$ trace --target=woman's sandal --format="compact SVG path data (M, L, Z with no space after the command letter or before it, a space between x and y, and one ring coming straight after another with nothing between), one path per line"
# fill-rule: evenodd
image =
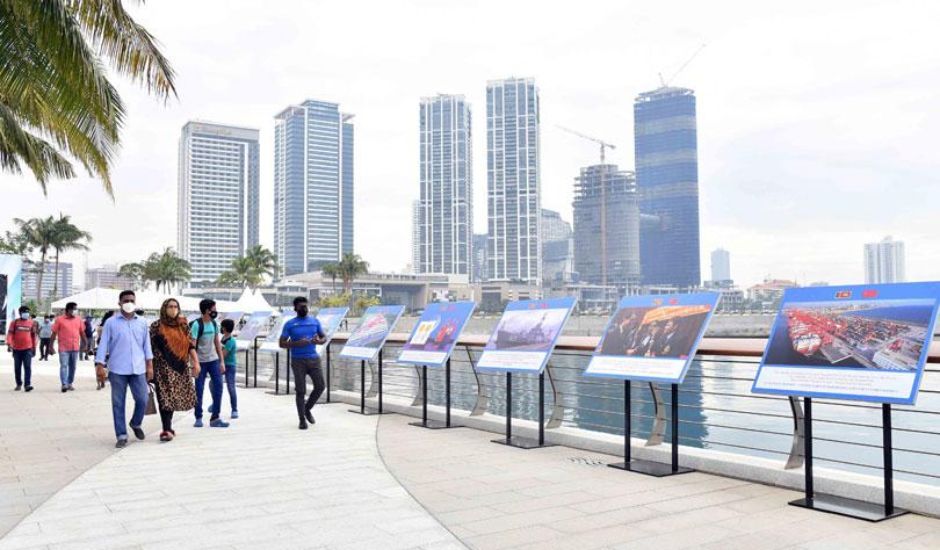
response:
M160 441L163 442L167 442L172 441L174 435L170 432L164 431L160 433Z

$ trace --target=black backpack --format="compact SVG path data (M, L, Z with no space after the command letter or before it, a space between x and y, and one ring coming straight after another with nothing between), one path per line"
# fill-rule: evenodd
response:
M197 344L204 334L205 330L205 326L202 318L201 317L189 323L190 328L196 324L198 324ZM212 324L217 335L219 333L217 321L213 319Z

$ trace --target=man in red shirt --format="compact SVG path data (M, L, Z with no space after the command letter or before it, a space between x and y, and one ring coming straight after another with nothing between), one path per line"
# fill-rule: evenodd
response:
M19 391L23 385L22 371L25 371L25 391L29 392L33 390L31 383L31 361L36 351L38 341L36 324L30 317L30 311L27 306L23 306L19 308L20 317L10 324L6 340L8 348L13 354L16 386L14 390Z
M59 343L58 350L59 356L61 389L62 393L74 390L73 385L76 367L80 350L86 346L86 338L84 332L84 323L82 319L74 314L78 305L74 302L68 302L66 306L65 315L59 316L53 324L53 332L50 344L50 349L58 339Z

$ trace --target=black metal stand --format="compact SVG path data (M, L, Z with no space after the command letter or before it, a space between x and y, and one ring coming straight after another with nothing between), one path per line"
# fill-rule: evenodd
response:
M277 395L279 394L279 369L280 363L279 359L280 355L280 351L275 353L275 390L274 394Z
M291 351L288 347L287 352L285 371L286 388L285 395L289 395L290 393L291 364Z
M326 357L326 403L331 403L331 342L328 342L325 347Z
M631 398L630 393L631 385L629 380L624 380L624 425L625 429L624 444L624 462L609 464L608 467L639 473L656 477L664 477L692 472L692 469L679 466L678 459L679 431L679 399L678 384L671 384L671 464L642 460L633 460L631 456L630 440L631 434Z
M253 342L254 369L253 378L253 385L256 389L258 386L257 381L258 359L258 347L257 336Z
M884 501L882 505L863 501L830 495L816 494L814 490L813 475L812 418L812 399L804 396L804 408L803 415L804 423L805 451L804 466L805 470L804 497L788 503L791 505L864 520L871 522L877 522L907 514L907 510L895 508L893 490L893 451L891 417L891 405L887 403L882 404L883 440Z
M445 367L445 395L446 417L445 422L429 419L427 411L428 403L427 366L422 366L422 422L411 422L410 425L430 429L441 429L458 428L462 426L451 426L451 379L450 360L448 357Z
M245 365L245 388L247 389L249 386L249 376L250 354L250 350L246 348L245 353L246 358Z
M361 361L361 394L360 407L358 410L350 408L349 412L353 412L358 414L367 415L392 414L392 412L383 410L383 380L382 376L383 366L383 354L381 349L378 353L378 409L367 408L365 404L365 361Z
M555 446L554 444L546 444L544 438L544 372L539 374L538 436L537 440L521 437L512 437L512 372L506 372L506 437L498 439L492 440L492 442L523 449L530 449Z

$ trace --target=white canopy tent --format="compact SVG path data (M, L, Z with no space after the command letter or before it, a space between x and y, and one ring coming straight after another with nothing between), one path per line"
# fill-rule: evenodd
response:
M223 309L220 304L216 306L218 310L224 312L231 311L242 312L246 314L261 312L276 313L275 309L271 307L260 292L246 288L239 299L230 306L230 309Z
M70 302L75 302L79 309L105 310L118 308L120 290L97 287L56 301L52 303L52 308L61 310ZM136 303L139 308L148 311L158 311L164 301L168 298L174 298L179 302L181 310L185 312L191 311L198 312L200 298L185 296L172 296L151 291L136 291ZM221 311L232 310L233 302L217 301L217 309Z

